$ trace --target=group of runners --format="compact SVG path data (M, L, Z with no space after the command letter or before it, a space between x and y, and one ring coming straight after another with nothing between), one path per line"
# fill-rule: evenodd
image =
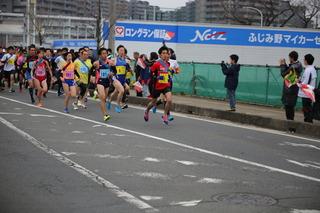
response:
M119 113L128 108L127 100L130 89L130 76L134 73L130 65L131 61L127 54L127 50L122 44L116 48L117 53L113 54L111 49L101 48L97 51L97 56L93 58L93 52L87 47L80 48L77 52L66 48L60 49L55 52L50 49L38 48L34 45L30 45L28 49L9 47L4 52L0 51L0 87L2 91L6 85L11 93L15 92L14 87L14 83L19 83L19 89L21 93L24 86L29 92L31 102L39 107L43 107L45 98L49 89L58 86L58 96L64 95L64 103L63 112L70 113L70 105L75 111L81 108L86 109L87 96L91 94L95 98L99 97L100 101L100 106L104 121L109 121L111 117L109 113L112 107L112 102L115 102L114 111ZM136 81L148 86L148 92L150 101L144 114L144 121L149 122L149 113L151 109L155 113L159 104L164 104L164 113L162 117L162 121L167 124L174 119L170 113L172 102L172 95L173 75L180 72L179 65L173 58L175 52L164 45L159 49L158 54L152 53L154 59L150 60L143 54L139 59L143 57L147 65L144 66L144 71L149 73L148 78L144 79L137 74ZM140 65L138 59L134 66Z

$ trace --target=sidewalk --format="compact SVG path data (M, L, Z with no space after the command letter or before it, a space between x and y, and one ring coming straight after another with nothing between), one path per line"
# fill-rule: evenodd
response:
M275 108L271 107L238 103L236 112L227 112L228 107L228 103L223 101L209 99L197 97L174 95L173 101L174 99L173 111L178 112L197 115L201 116L205 116L218 119L227 120L234 122L251 125L283 131L287 131L289 127L295 128L297 134L307 135L313 137L320 138L320 121L314 120L313 124L303 122L303 113L300 111L296 111L295 121L287 121L285 117L285 113L284 109ZM145 105L148 101L147 99L133 96L129 96L129 103L141 105ZM131 91L131 94L135 94L135 91Z

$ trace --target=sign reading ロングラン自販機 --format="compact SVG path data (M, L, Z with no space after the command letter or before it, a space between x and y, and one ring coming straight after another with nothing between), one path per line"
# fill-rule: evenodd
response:
M278 47L307 48L320 48L320 32L312 31L287 30L275 29L243 28L235 27L195 26L160 24L144 23L118 22L115 28L115 32L116 40L121 41L132 41L155 42L163 42L163 41L175 43L186 44L228 45L247 46Z

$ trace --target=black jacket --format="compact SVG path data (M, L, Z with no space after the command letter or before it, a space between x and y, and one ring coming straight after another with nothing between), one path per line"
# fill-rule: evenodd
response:
M226 64L222 63L221 66L223 74L226 76L225 81L225 88L229 89L230 90L236 90L238 86L240 67L240 65L238 64L234 64L229 67Z
M298 96L299 88L297 85L294 85L289 88L286 87L284 83L283 87L282 100L283 105L288 106L294 106L296 105ZM281 75L283 78L293 69L295 70L298 77L299 79L303 70L302 64L298 61L294 63L289 65L281 65L280 67L281 71Z

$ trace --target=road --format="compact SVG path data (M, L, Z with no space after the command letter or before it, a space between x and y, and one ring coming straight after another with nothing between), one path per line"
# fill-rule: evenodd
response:
M277 212L290 213L320 213L320 140L291 135L285 133L211 119L175 114L175 120L167 127L160 122L161 113L152 114L150 122L145 123L143 119L143 108L136 106L132 106L121 114L111 113L112 119L108 124L102 122L98 102L89 99L88 109L81 109L65 115L62 111L63 98L49 92L44 109L31 105L28 96L25 92L12 94L1 92L0 99L0 213L31 212L89 213L112 212L122 213L149 212L205 213L218 212L253 213L260 212L273 213Z

